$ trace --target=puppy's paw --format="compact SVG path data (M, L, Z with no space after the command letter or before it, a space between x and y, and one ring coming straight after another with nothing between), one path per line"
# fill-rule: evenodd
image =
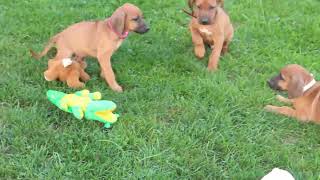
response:
M228 52L228 48L227 47L223 47L221 51L221 55L223 56L224 55Z
M205 55L205 50L204 46L195 46L194 52L196 57L200 59L202 59Z
M219 69L215 66L208 66L207 69L209 72L215 72Z
M280 101L286 98L284 98L284 97L280 95L276 95L276 99Z
M268 112L274 112L275 110L275 106L269 105L268 105L264 107L264 110Z
M288 104L292 103L292 100L286 98L280 95L277 95L276 98L278 101L285 103L290 103Z
M110 87L112 88L111 89L116 92L120 92L119 93L123 92L123 88L119 85L118 84Z

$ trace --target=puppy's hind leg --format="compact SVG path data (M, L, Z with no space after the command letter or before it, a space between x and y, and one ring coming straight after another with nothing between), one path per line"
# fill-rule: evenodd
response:
M86 69L87 68L87 64L84 58L84 56L76 55L75 57L75 61L76 61L80 64L81 68Z
M61 42L57 42L57 46L56 44L57 49L57 53L55 57L56 60L58 60L66 58L70 58L72 56L73 52L62 43Z
M221 52L222 56L223 55L228 52L229 48L229 45L233 37L233 27L231 26L229 30L230 30L224 41Z
M228 47L230 42L227 41L226 40L223 44L221 52L221 55L225 55L228 51Z

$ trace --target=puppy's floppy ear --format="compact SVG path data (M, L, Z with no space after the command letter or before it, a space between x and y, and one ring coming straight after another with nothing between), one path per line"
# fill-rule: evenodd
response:
M219 6L223 8L224 6L224 0L217 0L218 7Z
M188 3L189 8L193 11L193 7L196 0L189 0Z
M126 15L125 11L121 8L120 8L116 10L112 15L110 19L111 21L112 26L115 30L116 31L120 34L124 34L123 33L125 29Z
M291 80L288 85L288 95L290 99L302 96L303 94L304 81L301 75L297 74L296 74L292 76Z

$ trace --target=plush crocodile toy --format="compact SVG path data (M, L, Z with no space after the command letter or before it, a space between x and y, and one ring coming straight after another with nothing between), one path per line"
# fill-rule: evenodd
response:
M118 114L113 114L113 112L116 108L116 104L114 102L105 100L101 100L102 96L100 92L91 93L87 90L79 91L73 94L66 94L62 92L51 90L47 90L47 96L50 102L51 102L55 105L60 109L66 112L72 113L77 119L82 119L84 118L88 120L97 121L103 123L105 128L110 128L112 124L116 122L119 116Z

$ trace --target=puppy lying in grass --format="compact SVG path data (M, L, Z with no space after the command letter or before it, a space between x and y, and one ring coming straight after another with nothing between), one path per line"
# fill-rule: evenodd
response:
M69 87L72 88L82 88L86 85L78 80L80 79L85 82L89 80L90 76L84 71L84 69L86 65L85 64L81 64L78 62L69 58L64 58L66 59L59 59L57 60L53 59L49 60L48 64L48 68L49 69L44 72L44 76L47 81L51 81L58 80L64 82L66 82Z
M283 97L279 95L277 97L278 101L294 106L292 107L284 106L280 107L271 105L266 105L265 110L279 114L291 117L296 118L301 121L306 122L310 121L320 123L320 85L314 78L312 74L305 69L299 65L295 64L291 64L286 66L282 68L279 74L268 81L269 86L274 90L287 91L288 93L289 99Z
M206 50L205 48L205 44L209 45L213 50L209 60L208 67L208 71L214 71L218 69L218 65L220 54L225 54L228 50L228 46L233 37L234 30L229 18L229 17L223 8L223 0L189 0L189 6L192 11L192 18L189 26L191 33L192 37L192 41L194 45L194 51L195 55L199 58L204 58Z

